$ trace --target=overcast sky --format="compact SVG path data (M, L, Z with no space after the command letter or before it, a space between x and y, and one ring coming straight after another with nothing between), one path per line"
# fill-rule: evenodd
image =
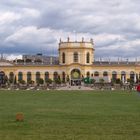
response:
M87 42L90 38L94 38L95 47L95 57L97 58L102 57L106 58L113 57L135 58L140 56L140 0L79 0L0 0L0 52L6 54L10 57L16 56L20 54L34 54L40 52L46 54L56 54L58 48L59 38L62 38L62 40L66 40L68 36L73 40L80 40L83 36Z

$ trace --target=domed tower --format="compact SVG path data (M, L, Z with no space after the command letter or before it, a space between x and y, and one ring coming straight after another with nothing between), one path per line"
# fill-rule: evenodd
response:
M84 39L83 37L81 41L70 41L69 36L66 42L61 41L61 40L60 38L59 49L59 59L60 65L64 65L77 64L88 65L92 65L94 60L94 46L93 39L92 39L89 41L84 41Z

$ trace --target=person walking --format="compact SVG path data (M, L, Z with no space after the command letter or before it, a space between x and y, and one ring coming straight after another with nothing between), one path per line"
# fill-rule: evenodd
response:
M140 83L139 83L136 88L137 91L140 96Z

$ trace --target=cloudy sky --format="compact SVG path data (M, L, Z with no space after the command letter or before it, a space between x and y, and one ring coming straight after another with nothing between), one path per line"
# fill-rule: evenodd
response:
M66 40L69 35L72 40L80 40L83 36L87 41L93 38L95 43L95 57L98 58L102 57L103 58L113 57L134 58L140 56L140 0L85 0L87 1L81 0L0 0L0 52L6 54L7 54L7 58L13 58L13 56L18 56L21 54L34 54L40 52L46 54L52 55L57 53L59 38L62 38L62 40Z

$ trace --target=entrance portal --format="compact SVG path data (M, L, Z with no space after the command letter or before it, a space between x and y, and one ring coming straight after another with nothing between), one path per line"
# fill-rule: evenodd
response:
M81 85L81 74L80 70L77 69L73 69L71 72L71 83L70 81L71 86L77 86Z

